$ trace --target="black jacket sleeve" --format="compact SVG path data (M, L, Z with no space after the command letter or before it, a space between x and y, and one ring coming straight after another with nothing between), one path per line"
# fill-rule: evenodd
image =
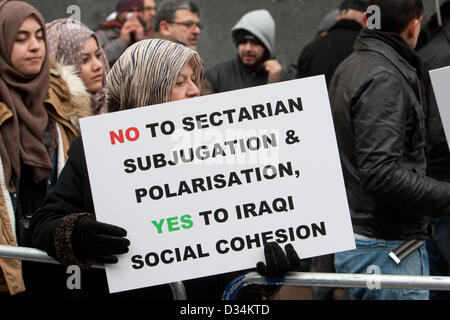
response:
M73 141L68 154L68 159L61 173L55 186L51 188L40 207L33 216L30 224L30 228L33 246L45 251L51 256L67 265L61 254L61 250L58 251L58 246L63 246L59 249L71 251L71 234L75 221L83 215L90 214L95 214L93 204L87 169L82 142L81 138L77 138ZM66 238L69 243L64 244L58 243L58 239ZM62 255L71 255L73 252L67 252Z

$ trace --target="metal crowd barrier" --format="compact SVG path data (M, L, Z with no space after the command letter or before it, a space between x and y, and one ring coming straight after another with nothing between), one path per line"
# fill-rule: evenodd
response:
M34 248L0 245L0 258L14 259L18 259L27 261L47 263L54 264L60 264L59 262L46 254L46 252ZM168 284L171 288L174 300L186 300L187 298L185 288L182 282L176 282ZM90 267L100 269L104 269L104 265L93 265Z
M391 275L373 274L357 274L325 273L291 272L280 278L266 278L255 272L249 272L236 278L229 284L224 293L222 298L225 300L234 300L239 291L246 286L251 284L264 285L280 285L293 286L312 287L355 288L390 289L429 290L450 291L450 277L428 276Z
M238 277L231 282L226 289L223 295L223 300L233 300L241 289L248 285L254 284L261 285L280 285L310 287L361 288L403 289L416 290L427 290L450 291L450 277L430 276L383 275L381 274L352 274L328 273L291 272L280 278L267 278L262 276L256 272L248 272ZM59 262L50 257L43 251L33 248L19 247L0 245L0 258L18 259L22 260L46 263L59 264ZM172 291L174 300L188 300L183 282L175 282L169 284ZM99 268L103 269L104 265L93 265L92 268Z

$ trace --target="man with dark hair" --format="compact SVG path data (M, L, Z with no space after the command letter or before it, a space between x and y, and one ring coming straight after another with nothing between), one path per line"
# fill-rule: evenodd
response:
M422 62L414 50L419 34L424 10L422 0L370 0L368 5L376 5L380 10L381 30L363 29L355 45L354 53L339 66L332 79L329 90L332 109L357 249L335 254L335 266L338 273L375 273L398 275L429 275L429 263L426 249L423 244L401 260L394 261L388 254L409 240L425 240L431 237L430 217L450 215L450 184L427 177L427 166L425 136L426 109L423 100L424 91L421 85ZM372 283L366 288L348 289L350 299L429 299L429 290L406 290L380 289L380 284ZM364 20L366 26L368 18L366 13Z
M216 93L240 89L276 82L287 77L278 61L274 59L275 39L275 21L267 10L256 10L246 13L231 30L234 42L237 47L238 55L235 59L220 64L206 71L206 78L211 85L214 93Z
M335 70L341 62L353 52L353 45L359 33L363 26L363 15L367 8L367 1L361 0L344 0L339 7L339 15L336 22L328 31L327 35L314 41L303 50L298 60L297 67L297 78L300 78L324 74L328 85Z
M367 0L345 0L341 2L338 11L338 15L333 24L328 30L326 35L315 40L304 48L299 57L297 63L296 78L302 78L324 74L327 85L331 80L332 76L339 64L352 53L354 44L363 26L363 16L367 8L368 4ZM311 272L327 272L331 273L335 272L333 260L334 254L311 258ZM315 299L320 300L328 300L333 298L333 288L312 287L311 289Z
M200 23L199 15L200 15L199 9L196 4L188 0L165 0L158 8L156 15L154 18L155 30L155 34L152 34L148 37L160 37L184 44L190 47L191 49L196 50L200 34L203 27Z
M429 107L427 129L429 165L430 176L438 180L450 182L450 153L439 112L433 89L429 80L427 72L425 81L426 93ZM430 262L430 274L438 276L450 276L450 217L432 219L434 230L433 238L426 243ZM449 13L450 5L450 1L446 1L441 7L443 24L440 33L418 52L423 59L425 70L427 71L450 66L450 17ZM437 300L450 300L450 291L430 291L430 299Z
M119 0L116 5L116 16L114 20L102 22L96 30L96 33L99 43L102 47L108 60L110 66L112 66L115 62L128 47L140 40L144 39L144 27L142 22L143 0Z

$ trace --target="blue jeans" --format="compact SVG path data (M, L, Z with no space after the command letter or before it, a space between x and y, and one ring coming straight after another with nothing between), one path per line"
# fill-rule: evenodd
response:
M435 233L432 239L426 242L430 263L430 274L437 276L450 276L450 217L444 217L442 218L434 218L432 221ZM450 291L430 291L430 300L450 300Z
M429 275L429 267L428 256L425 245L416 250L407 257L398 265L389 257L389 253L399 247L405 241L388 241L376 239L366 240L360 240L355 240L357 249L344 252L336 253L334 260L336 271L340 273L355 274L376 273L388 275ZM347 289L350 299L355 300L429 300L429 291L425 290L383 289L379 289L380 285L370 283L366 288L353 288Z
M450 216L438 218L433 218L432 222L434 229L434 234L432 239L426 242L427 250L429 255L430 265L430 274L438 276L450 276ZM450 291L430 291L430 300L450 300ZM431 171L431 177L437 180L442 181L450 182L450 173L446 171Z

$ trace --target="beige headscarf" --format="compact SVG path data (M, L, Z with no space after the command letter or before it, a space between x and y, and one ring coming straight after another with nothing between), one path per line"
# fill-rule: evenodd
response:
M13 116L5 121L0 128L0 154L4 170L5 181L9 191L15 191L15 183L19 180L22 164L29 165L32 169L33 177L36 182L43 180L51 173L52 167L50 157L42 139L48 123L48 115L43 103L47 95L49 86L49 61L47 52L40 72L34 76L26 76L13 67L11 61L11 52L19 29L24 20L32 15L37 18L43 29L45 24L41 14L33 7L23 1L9 1L0 10L0 99L11 111ZM44 39L46 42L46 36L44 31Z
M188 47L170 41L158 39L141 40L128 48L116 62L107 76L107 91L106 95L108 112L152 105L171 101L171 92L179 75L187 63L190 63L196 76L197 85L200 89L201 80L203 76L203 63L198 53Z

